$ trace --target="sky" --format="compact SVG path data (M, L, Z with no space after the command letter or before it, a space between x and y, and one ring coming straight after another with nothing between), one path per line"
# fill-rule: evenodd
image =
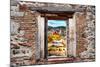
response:
M64 20L48 20L48 26L56 27L61 26L66 26L66 21Z

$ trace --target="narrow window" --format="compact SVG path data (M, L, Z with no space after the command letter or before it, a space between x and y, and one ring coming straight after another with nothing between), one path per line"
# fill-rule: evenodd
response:
M49 58L52 57L67 57L67 21L65 20L47 20L47 46L48 50L47 48L48 52L48 56Z

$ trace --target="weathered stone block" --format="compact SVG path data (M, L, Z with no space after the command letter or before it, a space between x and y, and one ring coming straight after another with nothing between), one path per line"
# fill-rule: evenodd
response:
M27 11L28 9L27 5L25 4L21 5L19 5L19 10L22 11Z
M23 36L28 39L33 39L35 34L33 33L28 33Z
M24 12L23 12L11 11L11 16L17 17L20 16L24 16Z

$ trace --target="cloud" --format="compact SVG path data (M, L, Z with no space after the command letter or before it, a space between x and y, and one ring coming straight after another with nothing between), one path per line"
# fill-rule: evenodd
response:
M48 20L48 26L56 27L61 26L66 26L66 22L68 21L62 20Z

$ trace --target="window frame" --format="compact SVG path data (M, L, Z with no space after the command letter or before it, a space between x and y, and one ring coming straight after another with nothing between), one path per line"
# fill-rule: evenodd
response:
M69 18L65 17L60 16L62 17L57 16L59 17L55 16L57 17L51 16L48 17L48 16L43 17L45 18L45 23L44 27L45 31L44 36L44 54L45 52L44 56L45 54L44 58L48 60L49 59L51 58L48 58L48 47L47 43L48 45L47 38L47 34L48 24L47 26L48 20L65 20L67 25L66 30L67 28L66 33L66 42L67 40L66 47L67 48L66 53L68 54L68 50L67 52L68 48L67 49L68 46L69 42L68 44L69 36L69 31L68 33L69 29L68 31L69 28L68 23L69 25L68 20L68 19ZM68 55L66 55L66 57L50 57L53 58L67 58Z

